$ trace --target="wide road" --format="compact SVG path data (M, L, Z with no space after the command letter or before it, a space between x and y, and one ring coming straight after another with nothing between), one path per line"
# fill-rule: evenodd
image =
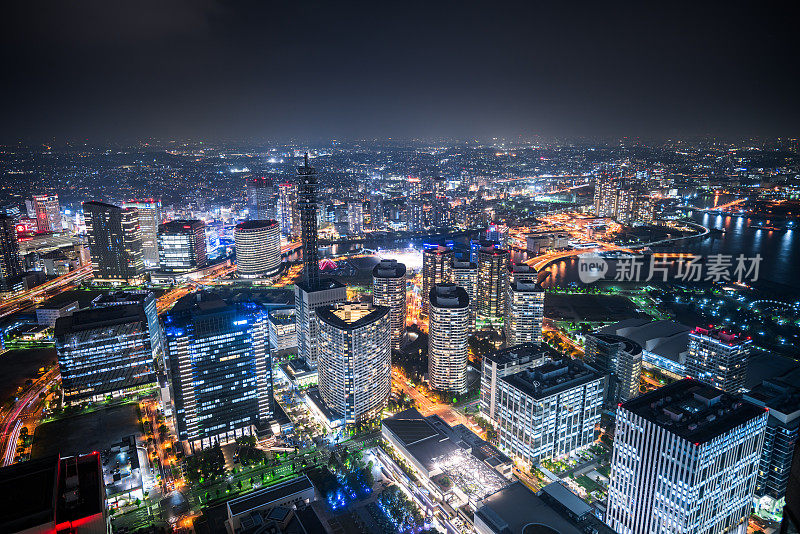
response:
M37 402L40 394L48 389L52 383L60 379L59 368L56 366L34 382L31 386L28 387L10 411L4 415L0 423L2 430L0 434L0 448L3 452L3 467L13 462L17 444L17 439L21 425L16 424L23 419L26 414L27 409Z
M485 439L485 433L472 420L458 411L451 405L437 402L426 396L419 390L406 384L407 379L397 370L393 368L392 375L392 381L393 387L400 390L412 399L417 410L424 416L437 415L452 426L462 424L466 427Z
M0 303L0 318L5 317L14 313L30 308L40 301L58 294L72 288L79 282L92 276L92 269L91 265L85 265L71 272L54 279L46 282Z

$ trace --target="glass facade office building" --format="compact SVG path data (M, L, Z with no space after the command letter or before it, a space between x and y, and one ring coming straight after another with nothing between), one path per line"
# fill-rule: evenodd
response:
M185 296L165 318L165 335L175 409L175 420L179 439L191 451L207 448L217 443L223 444L243 435L254 435L272 418L272 386L268 339L267 313L253 302L228 303L211 291Z
M60 318L56 321L55 330L56 346L65 402L72 405L77 402L102 400L109 396L119 396L130 390L156 384L157 378L156 367L159 356L154 342L155 334L151 332L147 315L143 306L135 303L109 307L97 307L78 311L69 316Z

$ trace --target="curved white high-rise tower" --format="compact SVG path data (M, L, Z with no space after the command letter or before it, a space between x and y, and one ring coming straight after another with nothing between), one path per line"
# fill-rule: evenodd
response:
M318 371L319 393L328 408L335 412L347 423L356 423L377 417L386 405L391 391L391 364L390 309L384 306L377 306L367 303L345 302L316 308L316 317L318 324Z
M466 290L452 283L436 284L429 294L430 304L429 343L428 353L429 361L429 382L432 388L437 390L460 393L466 391L466 370L468 355L468 336L470 316L469 299Z

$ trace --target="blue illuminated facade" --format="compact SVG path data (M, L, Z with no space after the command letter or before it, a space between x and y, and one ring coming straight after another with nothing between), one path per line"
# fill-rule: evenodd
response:
M192 451L227 442L244 435L251 435L266 427L272 416L272 386L268 339L267 313L263 308L252 302L228 303L213 293L204 292L184 297L165 318L165 337L175 409L175 420L179 439Z

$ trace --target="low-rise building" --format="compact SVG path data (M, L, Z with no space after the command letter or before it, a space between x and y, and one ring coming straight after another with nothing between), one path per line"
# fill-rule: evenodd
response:
M492 445L482 440L462 425L452 428L438 416L423 417L416 409L410 408L382 421L382 436L405 462L409 464L425 487L438 497L451 503L455 509L467 505L474 511L482 499L509 484L511 460Z
M652 321L648 319L632 318L597 329L599 333L615 335L629 339L641 346L642 350L642 366L647 369L654 369L676 379L681 379L686 376L686 358L688 354L689 337L690 327L673 321L667 320Z
M36 316L38 324L50 327L54 327L57 319L61 317L66 317L76 311L80 308L78 301L73 298L64 298L55 297L44 302L36 308Z

